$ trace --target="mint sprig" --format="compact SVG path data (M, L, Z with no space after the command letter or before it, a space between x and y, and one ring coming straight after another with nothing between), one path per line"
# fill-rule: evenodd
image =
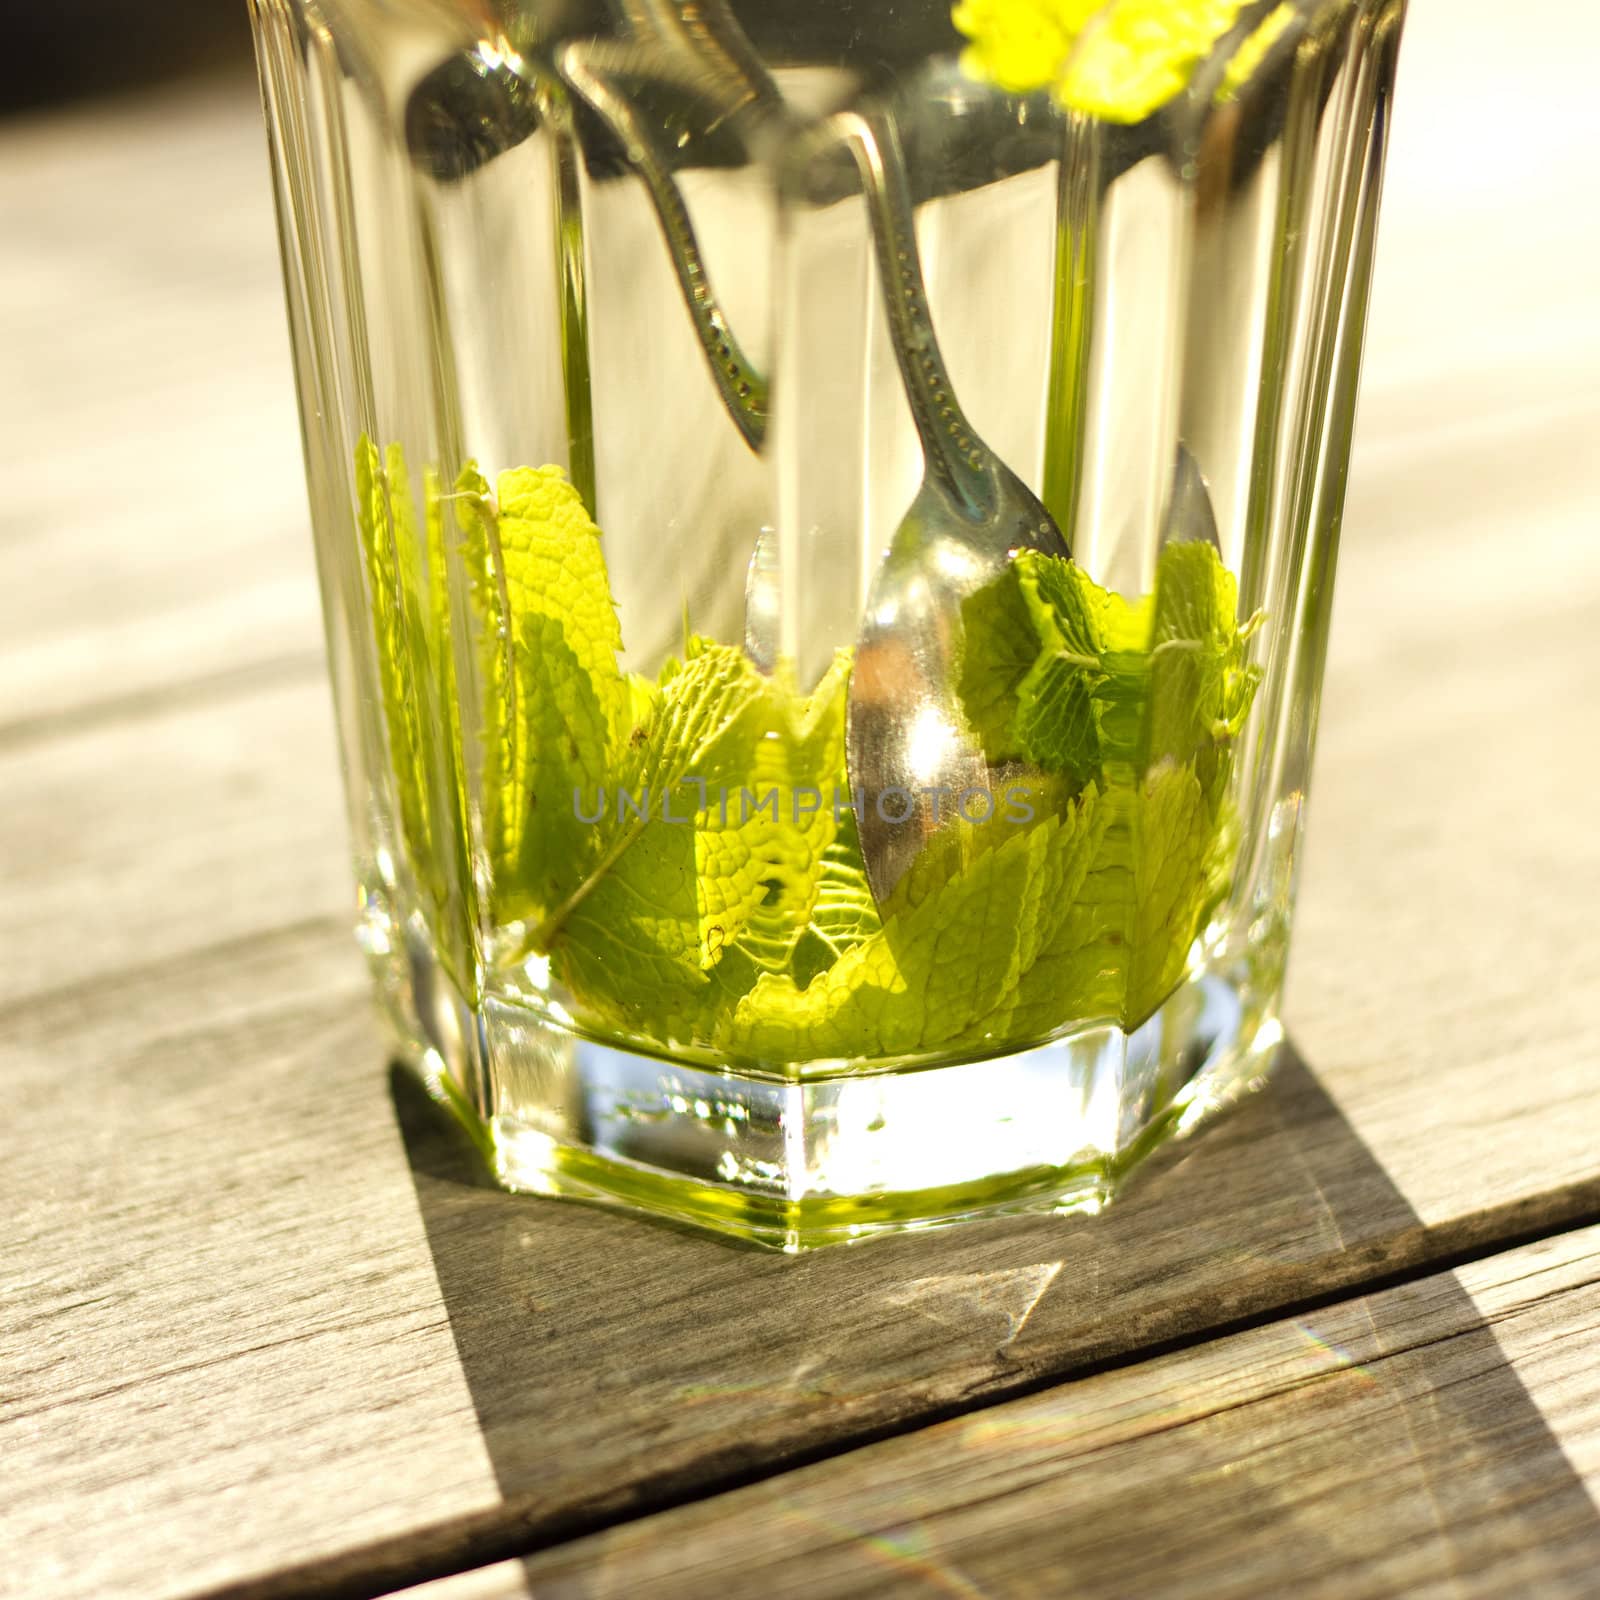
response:
M1178 982L1203 916L1225 890L1232 865L1218 858L1228 831L1227 800L1233 742L1245 722L1260 676L1247 655L1247 640L1257 621L1238 626L1236 582L1209 543L1169 543L1160 556L1154 593L1134 605L1096 585L1075 564L1034 552L1021 552L1000 578L965 603L960 686L965 703L984 708L975 722L990 761L1020 761L1098 798L1105 829L1079 892L1083 905L1059 929L1060 951L1045 941L1044 962L1071 959L1053 981L1079 1008L1116 999L1111 1012L1126 1029L1146 1019Z
M958 692L988 759L1021 775L1034 816L954 824L938 837L883 907L870 895L852 815L831 802L845 786L844 725L850 661L844 652L809 694L783 670L764 677L738 648L697 637L652 680L627 673L599 533L564 475L550 467L501 473L494 490L469 466L453 495L475 626L481 743L480 832L495 924L522 930L523 953L543 956L584 1023L775 1065L900 1056L1028 1042L1080 1022L1140 1023L1181 980L1195 934L1232 874L1231 751L1256 689L1232 578L1209 545L1171 545L1161 555L1154 592L1134 604L1098 586L1071 562L1026 551L964 604ZM431 772L459 731L445 606L431 582L443 536L430 495L428 581L407 566L413 514L383 488L403 475L403 461L362 453L363 528L402 836L422 867L442 859Z

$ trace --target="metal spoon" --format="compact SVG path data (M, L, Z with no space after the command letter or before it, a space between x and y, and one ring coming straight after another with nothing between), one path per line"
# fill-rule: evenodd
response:
M893 343L925 458L925 480L877 578L860 636L851 693L851 782L866 792L861 823L869 880L881 900L948 815L946 792L986 787L994 776L965 736L949 687L953 632L959 600L998 572L1015 549L1035 548L1066 556L1068 545L1042 505L965 423L945 372L928 312L897 130L882 114L849 113L834 120L851 144L867 192ZM617 85L617 78L640 68L697 93L716 107L715 124L751 106L782 114L782 95L722 0L622 0L633 43L570 45L562 54L563 75L618 136L650 194L683 294L724 406L752 450L761 453L768 427L767 384L744 356L714 294L681 191L647 124ZM761 529L747 567L745 649L758 669L771 673L778 653L777 555L774 529ZM1208 496L1193 460L1181 444L1164 537L1217 537ZM1227 60L1269 5L1252 0L1189 91L1191 107L1208 103ZM899 821L900 795L886 809L883 795L922 775L916 810ZM909 719L891 713L896 696L917 702ZM920 623L910 630L891 619L909 605Z
M735 75L719 58L695 51L688 43L672 50L657 40L619 43L604 40L568 45L559 62L563 78L611 129L643 182L656 214L686 307L696 327L711 377L727 411L752 451L761 451L768 425L768 386L740 346L715 294L684 197L651 124L617 82L631 74L667 83L708 105L715 126L754 103L771 111L776 90ZM677 9L653 4L646 11L666 10L675 17ZM715 13L708 9L701 22L709 22Z
M924 459L923 483L898 528L872 586L857 641L848 700L847 758L868 881L881 905L930 840L960 812L976 817L986 809L974 791L994 795L995 779L960 710L956 688L962 600L999 575L1018 550L1031 549L1067 558L1070 546L1040 501L978 436L959 406L939 349L928 305L899 133L890 116L866 109L837 115L831 124L849 145L863 180L892 343Z
M709 371L723 405L751 451L761 454L769 419L768 383L742 350L714 291L683 194L650 126L618 86L617 79L632 68L674 82L713 104L713 126L752 109L767 116L782 115L785 109L779 88L722 0L623 0L623 13L637 42L621 46L601 41L571 45L562 53L563 76L610 128L625 149L653 204L685 305L699 335ZM778 561L775 529L764 526L757 534L746 572L744 647L748 658L765 675L775 671L779 639Z

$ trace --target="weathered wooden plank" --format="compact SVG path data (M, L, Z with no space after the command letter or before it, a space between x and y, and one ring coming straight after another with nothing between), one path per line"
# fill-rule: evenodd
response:
M1361 475L1350 513L1364 531L1346 550L1338 637L1325 700L1288 997L1289 1026L1310 1062L1329 1065L1328 1088L1425 1219L1434 1219L1443 1166L1454 1167L1450 1204L1485 1204L1534 1180L1564 1181L1600 1169L1600 1038L1593 1021L1600 929L1591 909L1600 890L1600 846L1586 797L1600 789L1600 654L1593 623L1600 597L1599 507L1587 490L1542 508L1535 537L1519 517L1517 461L1535 482L1600 433L1600 403L1581 422L1537 431L1507 430L1377 461ZM1391 527L1437 516L1431 542L1390 543ZM1546 1132L1564 1123L1577 1135L1568 1154L1545 1165ZM1515 1084L1533 1077L1541 1083L1539 1110L1523 1108ZM1468 1144L1475 1151L1471 1169L1455 1165Z
M0 749L0 883L12 938L0 971L0 1010L62 984L84 986L111 972L318 917L347 923L353 901L328 689L317 679L252 686L216 701L169 704Z
M9 1110L4 1175L8 1309L0 1337L0 1481L3 1485L1 1593L20 1596L176 1595L305 1553L406 1534L416 1524L481 1506L494 1488L417 1225L413 1182L376 1088L382 1065L363 992L365 976L348 942L318 924L155 966L120 981L44 999L7 1019L3 1048Z
M263 134L248 80L231 77L223 87L119 104L115 110L42 116L8 125L0 142L0 215L6 219L0 262L0 543L6 575L0 593L0 742L92 708L146 699L247 670L315 676L322 653Z
M547 1552L499 1573L487 1597L705 1596L1076 1595L1251 1597L1290 1593L1335 1596L1592 1596L1600 1563L1600 1381L1592 1357L1600 1325L1600 1229L1587 1229L1133 1367L1110 1371Z
M1067 1593L1421 1595L1592 1594L1600 1521L1583 1496L1600 1490L1600 1389L1589 1354L1600 1328L1598 1240L1591 1231L1472 1264L1456 1274L1329 1309L1132 1369L1123 1369L521 1561L507 1561L412 1591L421 1600L515 1600L622 1593L1063 1595Z
M396 1148L354 963L315 925L24 1006L8 1020L6 1069L15 1124L28 1132L5 1166L11 1237L26 1270L20 1309L0 1345L5 1532L17 1594L181 1593L320 1558L321 1578L367 1588L434 1564L441 1569L701 1483L1042 1379L1071 1336L1079 1359L1116 1352L1327 1280L1305 1262L1371 1263L1368 1217L1388 1217L1383 1247L1403 1258L1430 1245L1309 1077L1295 1069L1097 1224L1005 1223L790 1263L581 1209L531 1203L470 1186L460 1146L411 1093L398 1096L412 1176ZM104 1531L88 1550L74 1532L85 1521ZM229 1519L217 1520L215 1495L232 1485Z

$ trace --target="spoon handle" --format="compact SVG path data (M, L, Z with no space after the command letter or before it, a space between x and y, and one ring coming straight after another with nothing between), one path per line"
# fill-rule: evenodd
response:
M760 454L768 430L769 390L766 377L754 367L735 336L713 288L684 197L649 128L629 98L612 82L612 73L646 62L660 73L671 59L630 47L599 44L569 46L562 57L562 75L619 139L643 182L655 210L686 308L694 322L712 378L725 407L751 449Z
M784 99L764 60L751 44L725 0L624 0L624 11L642 33L648 28L667 41L674 40L722 79L737 86L747 98L771 109L782 109Z
M985 467L990 455L959 406L935 333L915 233L914 214L899 133L891 116L876 108L839 113L833 125L848 143L860 172L868 206L891 341L925 461L925 471L974 515L985 515L994 496L994 486Z

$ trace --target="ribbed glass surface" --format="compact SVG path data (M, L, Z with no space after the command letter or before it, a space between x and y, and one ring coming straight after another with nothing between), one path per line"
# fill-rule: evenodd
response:
M950 10L941 0L540 0L252 0L362 908L359 930L387 1008L433 1086L477 1126L505 1182L654 1208L790 1247L1003 1206L1097 1206L1136 1155L1260 1073L1274 1046L1347 463L1402 0L1305 0L1235 7L1218 37L1173 58L1168 90L1124 50L1115 3L1033 83L998 56L1008 0Z

